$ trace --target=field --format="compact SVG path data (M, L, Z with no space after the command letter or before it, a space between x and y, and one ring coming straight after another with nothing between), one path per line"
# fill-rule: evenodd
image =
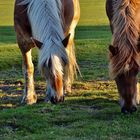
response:
M24 81L22 73L22 61L21 54L17 46L13 25L13 10L14 0L0 0L0 140L125 140L123 139L132 140L136 140L140 139L140 110L139 106L136 113L129 115L124 115L120 113L120 107L118 101L118 93L114 81L110 80L108 73L108 45L111 41L111 34L105 12L105 0L80 0L81 10L81 18L76 31L76 40L75 38L76 54L81 71L83 77L78 76L73 85L73 89L72 93L67 95L64 103L55 105L44 103L46 84L44 80L40 75L37 69L37 49L33 49L33 59L35 66L35 81L36 91L38 95L38 103L30 106L26 105L21 105L20 102L23 91Z

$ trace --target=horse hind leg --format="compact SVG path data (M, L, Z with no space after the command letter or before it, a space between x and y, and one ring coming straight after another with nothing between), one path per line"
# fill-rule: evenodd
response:
M69 29L66 33L66 34L70 34L70 38L67 46L67 52L69 59L69 64L66 69L68 70L66 70L65 83L65 90L66 92L70 92L71 94L71 86L73 82L75 74L76 74L76 70L77 68L80 73L79 69L78 65L77 65L75 53L74 43L75 29L78 23L80 16L80 7L79 2L80 1L76 0L74 2L73 0L74 6L74 14L73 19L70 25Z
M69 64L66 68L64 82L65 80L64 84L65 82L64 89L65 87L65 92L67 92L71 93L71 86L73 82L74 78L75 73L76 75L76 70L77 68L80 73L79 69L78 65L77 65L75 53L74 43L75 29L78 23L80 16L80 8L79 3L77 0L74 5L74 16L68 31L67 30L66 34L70 34L70 38L67 46L67 52L69 60Z
M67 67L66 65L65 71L64 82L65 80L64 84L66 84L64 86L66 94L67 93L71 93L71 86L74 79L74 76L76 72L76 67L77 63L76 65L76 59L75 55L74 46L73 37L70 37L69 42L67 46L67 50L66 50L68 55L69 61L69 63Z
M32 49L31 50L33 43L24 41L20 41L22 40L17 38L19 47L21 49L23 60L23 69L25 82L24 89L24 93L21 103L32 104L36 103L37 100L37 96L35 92L34 81L34 76L33 78L34 72L34 66L32 61L32 57L31 53Z

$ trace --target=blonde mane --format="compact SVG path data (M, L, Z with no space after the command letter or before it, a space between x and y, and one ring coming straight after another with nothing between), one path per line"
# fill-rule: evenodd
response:
M112 23L113 27L113 37L112 41L113 47L116 47L118 51L119 52L115 55L113 56L110 52L110 75L113 79L118 75L122 73L124 73L128 72L133 66L135 62L139 67L140 65L140 61L139 63L140 58L137 47L139 35L139 30L138 25L135 20L136 10L138 3L139 0L113 0L113 12L114 10Z
M44 71L45 73L45 69L43 68L47 68L49 64L48 65L50 58L53 62L52 63L52 71L55 76L57 76L57 72L58 73L62 75L63 74L63 70L61 62L62 61L68 62L67 54L65 48L62 43L62 40L65 38L63 28L63 22L61 14L62 6L61 0L24 0L19 4L23 5L27 4L27 12L29 19L31 25L33 38L43 43L43 45L40 50L39 57L39 68L43 75L46 77Z

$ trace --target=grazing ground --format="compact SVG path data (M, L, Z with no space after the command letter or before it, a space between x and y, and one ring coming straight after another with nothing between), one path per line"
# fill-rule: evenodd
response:
M105 5L105 0L80 0L81 10L81 19L76 31L76 42L75 40L77 59L83 76L82 78L78 77L73 84L73 92L67 95L65 102L57 105L48 104L44 103L46 84L43 78L41 78L37 68L37 49L33 49L33 60L36 68L35 71L36 91L38 95L38 103L34 105L30 106L20 104L21 97L23 92L23 85L24 81L21 68L22 62L21 54L17 46L13 26L13 8L14 0L0 0L0 140L125 140L123 139L132 140L136 140L140 139L140 109L138 106L138 112L130 115L124 115L120 113L120 108L118 102L118 94L115 83L109 79L108 72L108 45L111 39L111 35L104 9Z

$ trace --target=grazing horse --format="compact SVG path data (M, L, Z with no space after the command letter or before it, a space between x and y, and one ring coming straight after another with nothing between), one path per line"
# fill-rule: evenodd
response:
M32 58L31 54L32 48L37 47L39 48L39 61L38 63L39 69L45 78L47 82L47 99L54 103L60 102L64 100L64 91L71 92L71 86L77 66L74 49L74 40L73 42L74 36L75 28L78 22L80 15L80 9L78 0L15 0L14 21L14 25L16 33L18 45L22 53L25 83L24 94L22 101L23 103L32 104L37 102L37 96L35 92L34 81L34 66L32 62Z
M112 33L112 45L109 46L110 56L109 54L110 64L110 74L113 79L115 79L119 93L120 93L120 99L121 111L124 113L131 113L136 111L137 109L136 105L139 101L138 94L138 87L137 76L139 71L140 63L140 41L139 43L140 37L140 1L138 0L107 0L106 3L106 12L110 22L110 25Z

